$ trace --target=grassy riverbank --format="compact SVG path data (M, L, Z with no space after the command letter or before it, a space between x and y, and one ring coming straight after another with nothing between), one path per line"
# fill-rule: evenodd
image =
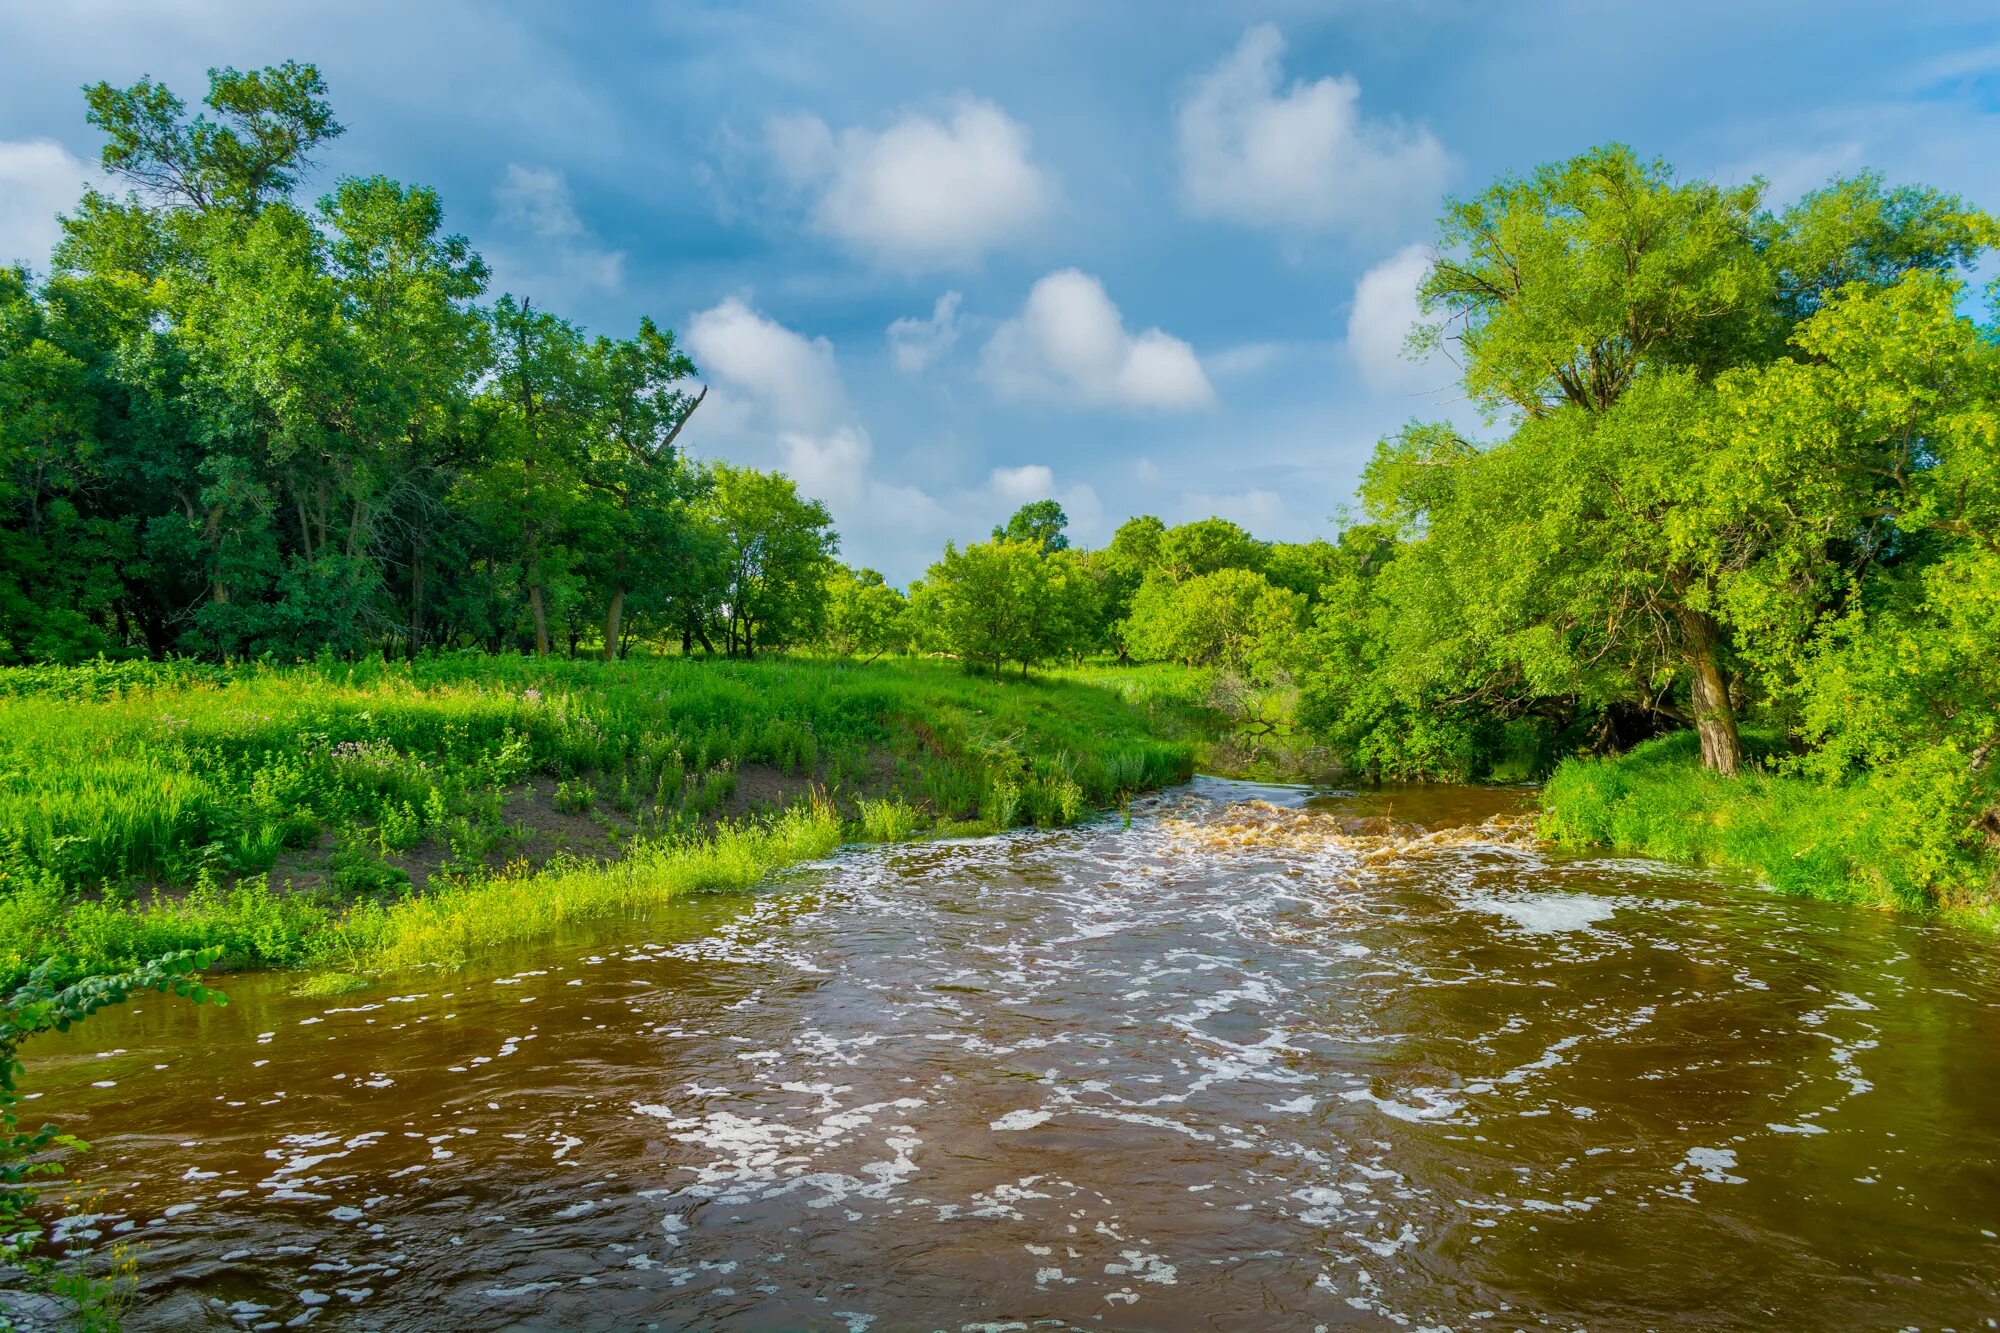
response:
M844 839L1069 823L1128 794L1186 777L1194 751L1176 702L1135 702L1083 680L992 683L935 662L635 660L617 664L457 654L407 665L325 663L281 668L132 663L0 670L0 979L53 955L66 973L100 970L175 949L220 946L235 966L378 965L455 961L488 944L531 936L568 917L614 911L688 890L749 885L774 866L823 854Z
M2000 926L2000 858L1965 849L1943 850L1923 844L1914 833L1921 823L1895 796L1864 777L1838 786L1757 769L1729 779L1700 768L1697 738L1686 731L1651 741L1611 760L1566 760L1547 781L1541 798L1543 835L1571 847L1604 847L1688 864L1721 866L1751 872L1783 892L1841 902L1914 911L1989 930Z

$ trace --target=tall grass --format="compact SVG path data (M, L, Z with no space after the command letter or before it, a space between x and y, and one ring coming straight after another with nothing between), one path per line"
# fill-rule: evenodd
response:
M1720 866L1751 872L1780 891L1828 900L1938 914L1970 925L2000 926L1991 897L1924 873L1906 853L1894 806L1862 776L1841 786L1754 768L1736 777L1721 777L1700 768L1696 735L1687 731L1655 739L1611 760L1565 760L1542 791L1540 825L1543 836L1572 847L1603 846L1689 864Z
M843 825L830 803L818 799L757 823L723 825L710 836L684 838L641 846L632 855L612 863L563 866L528 875L452 883L444 889L386 904L358 903L313 945L317 961L391 970L429 965L459 966L491 948L550 935L565 924L660 904L686 893L748 890L774 870L827 855L842 843Z
M549 893L556 913L599 873L615 884L673 862L675 883L695 873L699 835L742 866L749 846L798 847L796 828L714 829L746 765L764 765L825 789L840 808L878 801L867 836L906 836L923 825L1061 824L1192 772L1194 744L1152 705L1135 704L1095 682L974 680L947 663L766 660L749 663L661 659L609 663L460 654L405 664L320 662L293 666L126 663L0 670L0 980L54 955L72 972L113 968L163 951L221 945L236 964L295 966L338 936L356 951L390 919L446 935L442 904L492 892L482 911L544 921L535 895ZM501 839L502 796L538 775L552 782L560 808L596 819L615 812L639 829L627 867L496 877L483 868ZM287 850L328 845L330 882L311 892L289 893L269 875ZM426 839L450 852L445 888L413 897L394 857ZM470 924L463 945L428 953L465 953L481 938Z

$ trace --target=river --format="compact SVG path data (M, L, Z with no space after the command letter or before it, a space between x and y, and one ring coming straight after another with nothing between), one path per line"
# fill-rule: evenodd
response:
M698 899L449 975L423 975L332 1001L292 998L286 976L227 977L228 1008L196 1009L152 995L30 1050L28 1119L44 1109L96 1145L73 1169L90 1211L64 1228L71 1246L141 1245L131 1329L1015 1329L1995 1328L2000 1299L2000 947L1984 938L1639 861L1557 856L1525 836L1519 792L1438 789L1327 796L1206 779L1084 828L846 852L751 895Z

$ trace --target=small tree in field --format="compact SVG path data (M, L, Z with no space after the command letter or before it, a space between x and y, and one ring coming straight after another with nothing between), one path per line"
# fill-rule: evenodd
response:
M1087 640L1096 620L1096 589L1082 562L1067 550L1046 554L1038 541L1001 539L960 548L950 544L917 590L914 603L930 641L967 662L989 664L997 677L1009 662L1019 663L1023 676L1033 664L1070 653Z
M872 661L886 652L905 646L908 641L908 601L894 588L887 585L881 573L867 568L853 569L836 565L828 575L824 644L839 655Z

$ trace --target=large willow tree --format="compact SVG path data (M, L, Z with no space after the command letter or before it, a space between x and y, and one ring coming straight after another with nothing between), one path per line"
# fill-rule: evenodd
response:
M1373 612L1386 640L1366 658L1331 658L1312 690L1320 715L1346 725L1435 732L1440 718L1531 718L1573 743L1679 724L1698 730L1703 763L1725 774L1742 765L1739 713L1774 681L1748 679L1739 586L1746 572L1789 560L1793 638L1809 638L1841 604L1841 581L1828 572L1850 544L1871 542L1864 523L1812 528L1822 564L1809 573L1794 553L1800 531L1776 531L1759 503L1771 485L1752 461L1724 469L1712 465L1730 449L1738 376L1770 366L1807 364L1818 354L1800 330L1828 309L1967 262L1990 224L1956 200L1924 190L1888 190L1874 177L1838 182L1779 215L1759 210L1761 184L1722 189L1612 145L1450 203L1420 296L1430 320L1416 341L1458 356L1467 392L1502 433L1483 442L1441 425L1414 425L1379 449L1363 491L1374 518L1391 526L1407 548L1357 595L1393 613Z

